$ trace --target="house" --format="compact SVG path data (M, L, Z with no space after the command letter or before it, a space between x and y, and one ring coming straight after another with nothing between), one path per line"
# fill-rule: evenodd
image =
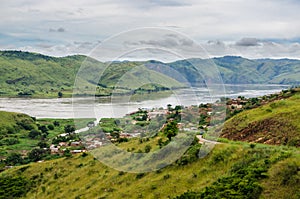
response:
M61 147L57 146L56 146L52 144L50 147L50 153L52 154L56 154L60 152L59 149Z
M60 141L59 146L67 146L69 144L65 142L61 142Z
M74 146L80 146L81 144L81 142L71 142L71 144L69 145Z
M73 154L86 152L86 150L71 150L70 152Z

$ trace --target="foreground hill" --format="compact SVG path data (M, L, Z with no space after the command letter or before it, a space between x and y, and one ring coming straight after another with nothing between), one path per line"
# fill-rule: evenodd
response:
M290 97L286 99L280 99L254 109L244 111L238 114L227 121L224 125L221 136L228 139L235 140L261 143L277 145L282 145L295 146L300 147L300 93L298 88L294 94Z
M296 199L300 198L300 150L298 146L299 130L299 94L296 92L290 97L272 102L250 110L245 110L229 119L225 124L224 128L230 136L231 128L234 135L241 136L239 129L247 128L247 132L253 132L252 136L257 135L269 138L264 143L277 145L269 145L258 143L236 142L226 140L226 143L218 143L211 151L207 151L208 143L201 145L196 138L191 146L180 159L163 169L146 173L128 173L111 168L103 164L87 152L74 155L69 153L62 156L54 157L37 162L40 158L30 160L35 162L19 166L15 166L0 173L0 198L83 198L177 198L181 199L188 198L243 198L250 199L263 198ZM151 146L148 153L160 148L161 142L167 139L162 133L148 139L134 138L115 144L126 151L141 153L146 150L147 146ZM2 113L4 119L0 126L16 125L21 118L22 123L28 124L22 118L29 120L31 125L36 125L33 118L25 115L12 113ZM258 125L248 125L256 122L263 121L271 117L274 122ZM253 141L248 138L242 141ZM278 123L282 119L285 123ZM286 122L289 126L283 126ZM116 151L111 151L112 155ZM263 133L259 132L261 128ZM268 133L269 129L273 130Z
M34 160L26 157L23 162L22 157L29 156L29 154L37 148L49 148L55 137L60 134L66 133L67 127L75 127L74 123L76 122L76 127L79 129L85 127L87 123L94 120L93 118L77 119L37 119L21 113L16 113L10 112L0 111L0 170L1 172L6 165L13 165L24 164ZM48 158L45 156L49 155L48 159L49 158L53 158L46 151L44 155L43 153L43 158ZM71 136L73 140L77 138L76 136Z
M228 56L209 60L203 59L195 59L181 60L170 63L164 63L157 61L136 62L132 61L116 62L111 63L102 75L99 82L99 71L103 71L107 66L107 63L100 62L82 55L78 55L63 57L52 57L34 53L15 51L0 51L0 96L21 96L52 97L71 96L73 89L75 79L81 65L85 60L86 69L87 74L83 73L77 80L81 85L83 91L79 94L90 94L94 92L97 85L96 95L102 96L111 94L113 90L118 93L130 93L132 88L133 82L139 86L146 85L140 90L148 92L164 90L175 87L182 87L184 80L188 80L192 84L200 84L204 81L201 70L207 71L212 65L216 65L220 72L224 82L230 84L260 83L287 84L295 85L300 83L299 79L300 73L300 60L281 59L279 60L267 59L251 60L240 57ZM132 71L136 66L142 66L141 70ZM156 82L158 85L147 85L147 82ZM123 80L130 80L131 83L123 84ZM196 68L201 67L200 73ZM124 77L127 72L128 75Z
M264 145L259 145L255 146L247 144L242 144L230 143L230 144L218 144L209 155L201 159L194 159L184 164L179 161L161 170L142 174L127 173L115 170L104 165L90 155L85 154L77 155L71 157L14 167L5 171L0 174L0 181L1 187L0 194L0 198L16 198L20 196L23 198L176 198L280 198L286 198L295 199L300 197L300 177L299 173L300 163L299 150L295 148L288 148Z

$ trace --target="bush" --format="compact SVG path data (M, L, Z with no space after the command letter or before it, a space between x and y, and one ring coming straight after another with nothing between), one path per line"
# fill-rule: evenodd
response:
M41 135L41 132L35 129L34 129L30 131L28 135L29 138L34 139Z
M54 130L54 125L50 124L47 126L49 130Z
M16 153L12 153L8 155L5 161L6 164L9 165L16 165L21 164L23 163L23 159L21 155L22 154Z
M30 181L24 177L20 176L15 177L2 175L0 178L0 188L1 186L0 193L0 199L4 199L21 197L25 195L30 189L32 184L31 181Z
M146 145L144 151L146 152L144 153L149 153L150 152L152 147L150 145Z
M33 120L31 119L24 119L22 120L17 122L17 125L26 130L30 130L34 129L34 127Z
M60 126L60 123L58 121L54 121L53 124L55 126Z
M278 172L278 176L282 177L281 178L281 185L298 184L300 183L300 178L298 177L297 179L298 170L300 170L300 166L299 169L297 165L295 162L290 162L292 163L286 163L288 164L284 165L283 169Z
M30 161L35 161L33 162L40 160L47 155L47 151L43 149L37 148L34 149L28 153L28 159L29 157Z
M8 139L4 139L0 141L0 146L3 145L12 145L20 143L18 142L20 141L16 138L6 138Z

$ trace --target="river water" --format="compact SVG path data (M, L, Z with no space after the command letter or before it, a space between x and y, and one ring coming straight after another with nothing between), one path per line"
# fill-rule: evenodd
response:
M176 105L185 105L183 106L196 105L202 103L214 102L224 95L224 92L211 94L207 88L198 87L194 88L182 89L174 91L169 97L153 100L148 100L133 102L126 97L115 97L111 99L107 98L68 98L46 99L11 98L0 98L0 110L25 113L38 118L96 118L98 119L104 117L121 117L128 113L136 110L139 108L154 108L165 107L169 104ZM278 92L289 87L284 85L225 85L225 96L231 98L235 98L238 96L255 97Z

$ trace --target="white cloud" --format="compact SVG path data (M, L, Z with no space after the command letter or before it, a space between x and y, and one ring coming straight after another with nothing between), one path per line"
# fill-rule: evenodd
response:
M166 27L184 33L204 46L215 55L223 55L227 53L244 53L244 56L265 56L269 55L286 56L297 56L299 49L297 42L286 44L276 42L272 45L264 42L270 38L276 38L287 41L300 37L300 24L298 20L300 16L300 2L291 0L284 1L274 0L224 0L220 1L214 0L189 0L185 1L173 0L104 0L48 1L26 0L18 0L14 1L5 1L1 3L0 12L0 48L6 47L39 51L50 54L82 53L91 50L92 46L80 48L73 41L90 42L95 43L120 32L139 27ZM45 44L52 48L40 48ZM166 42L174 42L170 37ZM162 42L162 38L152 42ZM9 39L2 35L10 35ZM206 41L219 41L208 43Z

